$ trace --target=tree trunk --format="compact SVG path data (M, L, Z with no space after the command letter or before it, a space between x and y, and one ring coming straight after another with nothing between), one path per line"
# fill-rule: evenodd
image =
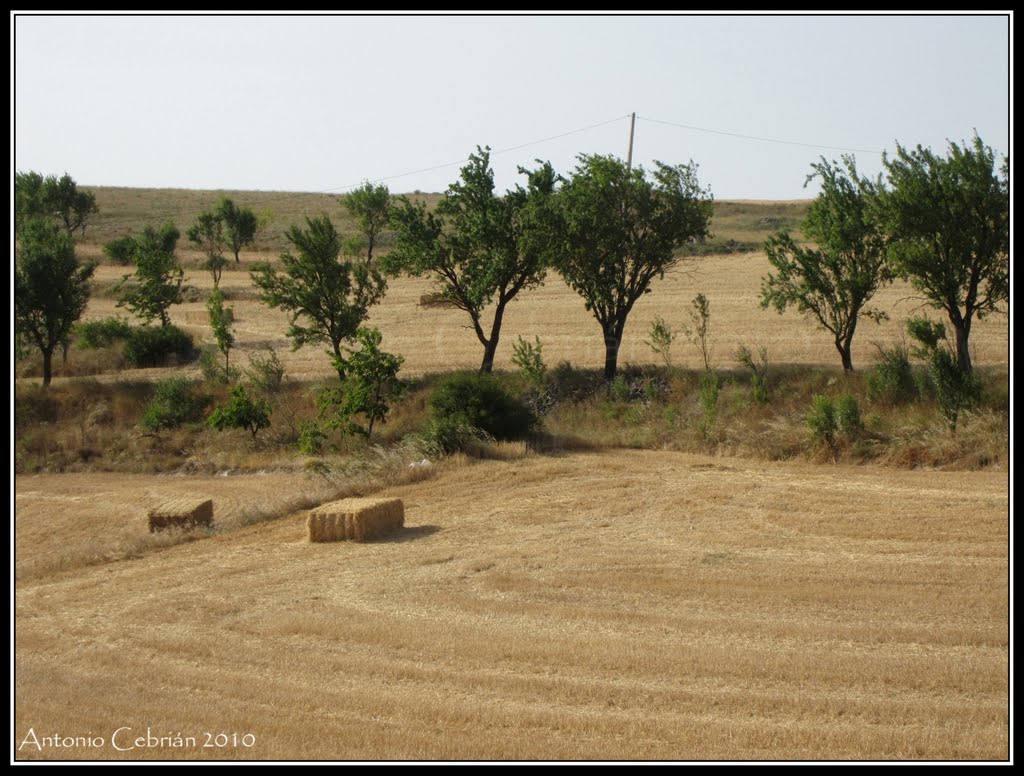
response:
M52 377L52 360L53 348L52 348L42 350L43 364L43 387L45 388L50 385Z
M835 339L835 346L841 357L844 371L848 373L853 371L851 352L851 344L852 336L844 339Z
M497 344L495 340L491 339L486 343L482 363L480 369L480 374L491 373L493 369L493 363Z
M605 332L605 336L606 356L605 361L604 376L606 380L611 381L615 377L617 370L617 358L621 340L621 334Z
M481 373L491 373L493 369L494 358L500 337L500 332L502 324L504 311L507 301L499 301L495 309L490 336L485 345L485 349L483 359L480 370Z
M958 363L961 369L968 374L972 374L972 366L968 343L970 328L970 320L962 320L959 324L954 321L953 324L955 335L955 344Z
M236 261L236 263L240 263L239 250L240 249L235 249L234 252L233 250Z

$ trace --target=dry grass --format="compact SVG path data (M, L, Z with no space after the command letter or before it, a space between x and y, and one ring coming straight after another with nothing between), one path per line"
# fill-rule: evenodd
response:
M314 543L350 540L360 542L386 535L404 526L404 508L401 499L364 498L360 499L345 499L325 504L311 510L307 522L309 541Z
M304 512L137 558L21 579L16 588L15 742L28 733L108 737L119 727L199 737L195 748L21 750L19 757L114 759L340 759L999 760L1008 758L1008 495L1006 474L776 464L668 453L620 451L480 463L442 471L432 480L385 490L406 504L407 525L393 536L373 543L307 544ZM96 536L119 513L109 502L191 486L211 494L227 520L250 505L296 496L304 486L294 474L189 479L103 475L17 478L17 563L33 566L35 553L52 551L52 536ZM252 748L201 748L206 732L256 736Z
M210 527L213 523L213 499L201 499L180 496L162 503L148 512L148 524L150 533L172 529L185 529L199 527Z
M734 354L741 344L754 350L765 344L771 364L840 365L829 335L794 313L780 314L758 307L761 277L769 272L769 263L763 253L693 258L652 285L652 291L637 303L626 327L618 364L654 364L658 359L645 343L652 321L660 315L677 331L687 324L690 299L701 290L711 302L711 338L718 368L736 368ZM402 278L389 280L389 291L382 304L372 310L368 323L381 329L384 349L404 356L403 376L478 367L483 352L462 311L441 307L423 307L419 300L434 291L427 279ZM603 368L605 352L599 328L580 298L552 273L543 287L525 294L507 309L495 368L513 370L511 345L518 336L541 338L545 362L552 367L564 360L579 368ZM237 363L268 345L276 350L289 375L299 379L326 379L332 375L331 362L322 349L314 346L293 351L285 334L290 317L286 313L267 308L251 296L252 287L248 272L226 271L220 286L234 296L236 349L232 354ZM867 320L860 325L853 347L854 366L863 370L874 360L875 344L891 347L903 341L903 320L923 312L906 284L894 284L878 293L875 306L888 312L891 320L879 325ZM976 366L1005 365L1009 360L1009 329L1006 316L995 315L974 323L971 339ZM190 332L200 342L213 342L203 301L173 306L170 320ZM693 369L702 365L698 351L679 336L672 349L674 365ZM85 318L105 318L118 313L113 299L91 299ZM213 286L208 276L194 271L190 281L205 292ZM97 277L119 273L119 268L100 266Z

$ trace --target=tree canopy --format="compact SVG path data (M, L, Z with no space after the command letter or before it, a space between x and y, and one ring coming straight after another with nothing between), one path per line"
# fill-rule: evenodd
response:
M342 343L352 340L373 305L380 301L386 290L386 281L374 267L340 260L342 249L342 238L327 216L306 219L306 229L293 224L285 234L295 251L287 251L280 256L284 272L278 272L268 261L255 264L250 275L260 292L260 300L271 307L288 311L292 316L288 331L295 349L311 343L329 343L340 379L345 379Z
M238 207L230 198L224 197L220 201L214 214L222 221L224 231L228 246L233 253L237 263L240 262L240 250L253 242L259 227L259 220L252 208Z
M878 321L885 315L865 307L881 285L891 279L886 257L887 240L878 222L876 202L881 188L881 181L873 182L858 175L854 157L844 156L842 165L823 159L812 165L813 172L806 182L821 178L821 191L810 207L802 226L805 236L815 244L815 248L799 247L786 230L771 236L765 244L765 251L775 272L762 279L762 307L773 307L780 313L791 306L815 320L823 328L832 334L845 371L853 370L851 348L859 317L864 316Z
M61 224L70 236L79 228L84 236L87 225L92 216L98 212L94 193L79 189L74 179L65 172L60 178L53 176L44 177L38 172L31 171L27 173L17 172L15 178L15 198L16 224L37 217L49 217Z
M883 158L891 190L882 198L882 216L894 240L889 254L895 271L910 282L934 308L945 310L955 334L955 349L960 368L971 372L969 337L973 319L1000 310L1001 303L1009 301L1009 187L1008 158L997 168L995 153L976 135L970 145L949 144L949 154L944 158L919 145L911 151L897 144L897 158Z
M15 326L19 336L26 338L39 348L43 357L43 386L49 386L52 376L52 356L56 345L67 342L73 325L82 315L89 299L90 281L95 268L95 263L78 264L72 239L53 222L45 219L29 219L20 230L15 262Z
M432 276L442 297L469 316L474 332L484 348L481 372L491 372L506 307L520 292L542 283L546 269L545 243L539 233L550 226L547 203L554 189L555 174L547 162L535 171L519 170L528 176L527 189L520 186L501 197L495 191L489 149L479 147L461 171L459 181L451 184L434 212L429 212L423 202L413 203L403 196L392 213L396 244L382 262L388 272ZM485 312L493 304L491 322L485 321Z
M339 201L356 220L361 234L362 245L366 251L366 264L373 262L373 251L381 236L388 226L391 209L391 196L386 185L374 185L366 181L362 186L341 197Z
M116 288L120 293L118 307L126 307L146 324L157 318L163 327L170 324L169 306L182 303L184 275L175 252L180 233L171 221L167 221L158 229L147 225L141 234L128 236L112 241L104 247L109 256L126 255L136 267L134 274L125 275Z
M712 212L711 193L699 186L696 164L671 166L656 161L651 180L641 167L631 168L614 156L581 155L576 170L556 195L558 227L550 232L553 263L567 283L582 296L587 309L593 313L602 330L606 347L605 377L610 380L615 376L620 345L628 316L639 298L650 291L651 283L680 262L679 249L689 242L707 236Z

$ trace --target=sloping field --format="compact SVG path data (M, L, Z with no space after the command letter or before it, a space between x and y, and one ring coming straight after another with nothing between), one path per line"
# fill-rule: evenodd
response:
M830 334L793 311L782 315L759 308L760 283L771 267L763 253L690 258L652 285L652 291L638 302L627 323L618 365L655 363L658 359L646 344L652 320L659 315L677 332L690 325L691 299L703 291L711 303L710 339L714 350L714 363L720 368L737 368L734 353L743 344L756 353L759 346L766 346L771 363L823 364L841 368ZM480 366L483 350L463 312L452 309L421 307L420 298L434 288L428 279L400 278L389 280L389 291L381 304L372 309L368 324L381 329L384 349L405 357L403 376ZM513 369L513 346L517 337L542 340L544 361L552 368L564 359L581 368L603 368L605 352L599 326L578 295L553 272L543 287L523 293L507 309L495 365L499 369ZM268 345L276 350L290 375L299 378L325 378L334 374L323 347L309 346L293 353L286 332L290 315L260 304L248 273L233 266L226 271L220 284L236 312L234 363L245 365L245 355ZM874 342L890 347L904 340L905 319L923 314L944 321L940 312L924 308L906 283L897 283L880 290L871 307L887 312L891 319L878 325L864 317L858 328L852 349L855 368L869 367L878 356ZM995 315L974 323L971 335L974 364L981 366L1008 364L1008 316ZM200 341L213 342L203 300L171 307L171 319ZM700 366L698 351L680 334L672 350L675 365L693 368ZM92 298L85 318L124 314L111 298ZM122 267L100 266L96 280L109 285L125 273ZM207 272L189 271L190 283L207 291L213 285Z
M308 544L303 513L121 561L26 577L16 587L16 757L58 759L254 758L259 759L1002 759L1008 757L1008 491L1005 473L910 471L736 461L662 452L617 451L466 465L385 493L406 500L406 527L393 538L365 544ZM122 531L142 519L130 509L111 509L99 494L128 486L143 494L170 479L98 475L18 478L18 564L47 547L39 514L61 516L50 529L69 538ZM267 475L244 492L241 478L183 479L179 487L240 503L300 488L293 475ZM45 745L47 736L82 740Z

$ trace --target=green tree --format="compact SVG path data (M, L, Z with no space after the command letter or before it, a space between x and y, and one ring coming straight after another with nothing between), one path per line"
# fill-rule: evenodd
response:
M222 220L228 247L233 253L237 263L240 262L240 250L253 242L260 224L260 220L252 209L246 208L239 208L230 198L224 197L220 202L214 214Z
M493 173L489 163L489 148L477 149L461 172L461 180L451 185L433 214L421 203L413 204L403 196L393 212L395 245L383 261L387 271L432 276L442 297L469 316L473 329L484 350L480 372L492 371L506 307L521 291L541 285L546 270L544 230L550 228L547 203L554 189L555 175L549 163L534 171L519 170L528 176L528 188L519 187L503 196L495 195ZM493 303L493 312L489 326L484 313Z
M341 261L342 239L327 216L321 216L314 219L306 218L307 230L294 225L284 235L295 249L281 254L282 274L266 261L255 264L250 276L260 292L260 300L271 307L288 311L292 316L288 332L295 349L311 343L328 343L341 381L345 380L342 343L352 340L371 307L382 298L386 290L386 281L377 270L364 264Z
M374 249L381 235L388 226L391 209L391 198L387 186L383 185L374 186L368 181L357 189L341 197L339 201L357 221L362 237L361 241L366 250L366 264L372 263Z
M70 236L80 228L83 238L89 220L98 210L93 192L87 191L80 191L75 181L66 172L60 179L48 178L44 187L45 199L50 210L64 226Z
M224 233L224 220L217 212L204 212L199 215L197 222L190 227L186 233L190 242L203 252L206 258L200 267L210 272L214 283L214 289L218 288L223 269L228 262L224 255L227 243Z
M1000 309L1000 304L1009 301L1009 199L1008 158L997 171L995 153L975 135L972 145L950 143L948 156L943 158L919 145L912 152L898 145L896 159L883 158L891 190L882 200L883 215L894 239L890 254L896 273L909 280L931 306L946 312L954 333L956 357L961 368L969 373L972 369L968 340L973 320Z
M342 426L347 433L358 433L369 439L377 421L384 422L392 404L401 394L404 384L396 377L405 358L380 350L382 335L377 328L360 328L355 337L360 346L359 350L351 349L341 368L347 376L340 389L330 387L321 396L319 402L323 410L333 412L335 420L326 427ZM352 419L359 415L365 416L365 427Z
M229 362L230 352L235 340L231 325L233 318L233 308L225 308L223 302L223 294L216 285L207 301L207 308L212 331L219 349L224 357L224 373L226 378L230 380L231 376Z
M582 296L587 309L592 312L602 329L606 351L604 375L609 381L616 375L618 354L628 316L639 298L650 291L651 282L679 263L678 251L688 242L707 236L712 210L711 193L699 187L696 164L669 166L657 161L652 182L641 167L631 168L613 156L581 155L575 173L557 194L559 228L551 233L555 266L567 283Z
M219 430L235 428L248 430L252 435L255 442L258 431L270 425L271 406L266 399L252 399L246 392L243 385L239 383L230 389L231 399L227 405L215 408L207 422L213 428Z
M50 216L50 214L45 202L44 191L44 177L39 173L34 171L24 172L16 172L15 179L15 226L17 231L30 220L34 218Z
M820 327L831 333L845 372L853 371L851 346L860 316L879 321L885 318L884 313L867 308L867 304L881 285L891 280L886 257L887 240L877 218L877 201L881 187L881 180L873 182L858 175L853 156L844 156L842 165L824 159L814 164L805 184L820 176L821 191L810 207L801 228L807 238L816 244L815 248L799 247L786 230L776 233L765 242L765 250L775 273L762 278L761 307L774 307L780 314L791 306L816 321Z
M55 219L63 226L69 235L73 235L76 230L81 229L83 237L88 222L93 214L98 212L94 194L89 191L80 191L75 181L66 173L59 179L54 176L43 177L40 173L31 171L27 173L16 173L15 182L15 202L16 224L35 217L46 217Z
M15 329L20 338L29 340L41 351L43 359L43 387L49 386L52 376L52 357L56 345L68 342L73 324L83 315L89 297L89 283L95 268L95 263L79 264L75 256L73 243L70 236L62 233L57 225L45 219L30 219L20 228L15 265Z
M182 286L184 281L184 273L178 262L175 251L180 232L169 220L157 230L151 226L146 226L141 235L130 237L131 243L122 242L116 250L124 250L128 246L128 254L136 268L134 274L125 275L115 289L120 294L117 307L126 307L146 324L157 318L164 327L170 325L169 312L170 305L182 303L183 298ZM105 247L109 255L113 255L114 247L120 241L113 241Z

